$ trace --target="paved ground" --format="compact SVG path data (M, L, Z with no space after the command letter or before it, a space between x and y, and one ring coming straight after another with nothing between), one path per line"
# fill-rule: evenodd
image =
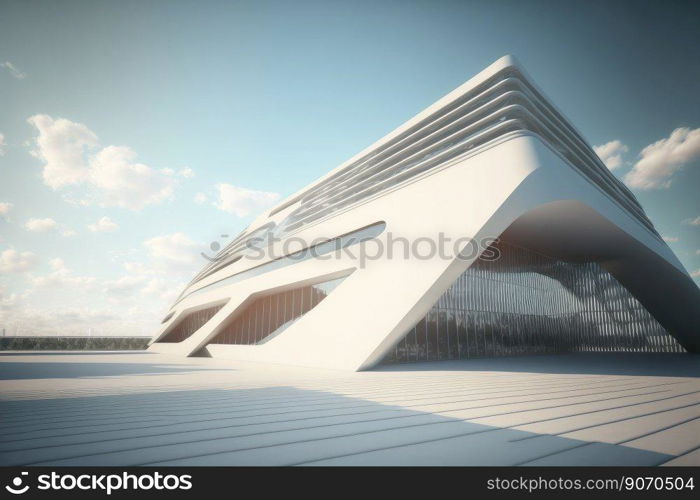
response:
M700 356L670 354L589 354L530 357L404 365L359 374L241 363L205 358L179 358L143 352L79 352L31 353L0 353L0 465L288 465L292 464L335 465L542 465L700 465Z

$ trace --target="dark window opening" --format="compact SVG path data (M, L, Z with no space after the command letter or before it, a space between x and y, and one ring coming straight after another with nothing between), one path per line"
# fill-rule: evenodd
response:
M180 342L188 338L198 330L214 316L226 303L220 303L218 305L192 312L187 315L181 320L158 342L171 343L175 343Z
M212 344L257 344L268 341L281 333L324 300L333 289L346 278L343 277L321 283L297 288L256 298L231 320L216 337L208 343Z

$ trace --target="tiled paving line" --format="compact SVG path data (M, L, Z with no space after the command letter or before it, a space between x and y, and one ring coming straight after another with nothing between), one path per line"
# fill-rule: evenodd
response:
M677 396L676 395L676 397L677 397ZM616 399L617 399L617 398L616 397Z

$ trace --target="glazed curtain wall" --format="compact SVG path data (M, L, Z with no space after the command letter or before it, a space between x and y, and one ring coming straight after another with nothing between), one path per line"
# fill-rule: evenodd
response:
M385 363L505 356L534 353L590 351L684 352L683 348L659 324L633 296L597 263L569 263L552 259L518 247L500 243L501 258L494 261L477 260L440 298L423 319L419 321L385 358Z
M181 342L189 337L213 317L226 303L222 303L215 306L193 312L184 317L165 337L157 342L174 343Z
M223 329L210 343L215 344L258 344L268 341L279 334L320 303L345 277L337 279L261 297L254 300Z

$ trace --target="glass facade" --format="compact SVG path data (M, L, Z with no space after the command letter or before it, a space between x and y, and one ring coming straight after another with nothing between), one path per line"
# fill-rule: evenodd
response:
M208 343L212 344L260 344L270 340L281 333L300 318L315 307L339 284L346 278L344 277L329 281L260 297L254 300L230 321L216 337Z
M597 351L684 352L683 348L619 282L597 263L573 263L556 260L528 250L501 242L497 246L501 256L497 261L478 260L456 280L428 312L385 357L383 363L444 360L517 355L534 353Z
M226 303L222 303L208 308L195 311L187 315L181 320L158 342L173 343L180 342L188 338L214 316Z

